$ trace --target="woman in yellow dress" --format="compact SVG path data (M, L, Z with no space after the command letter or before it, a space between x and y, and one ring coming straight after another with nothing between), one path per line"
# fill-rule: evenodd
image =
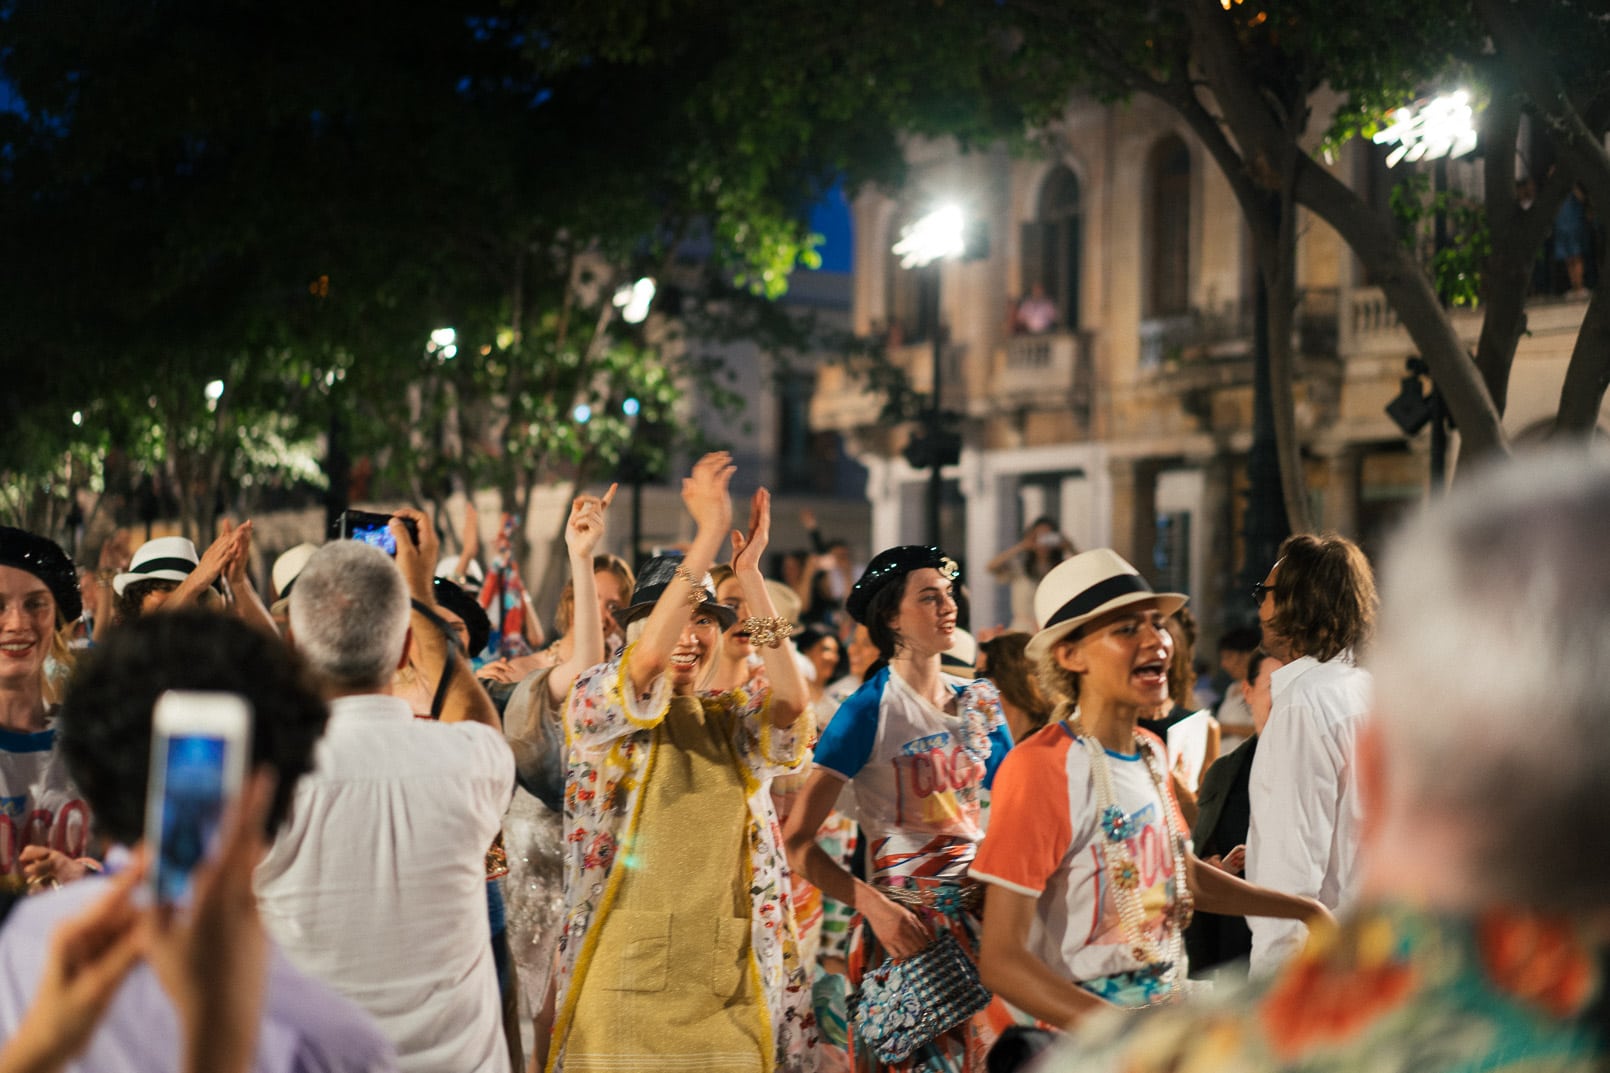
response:
M769 535L769 497L762 488L753 499L748 536L733 531L734 566L748 610L747 630L763 657L769 689L702 690L723 630L737 619L732 609L716 602L705 577L731 526L730 457L719 452L702 458L681 491L697 530L684 558L654 559L641 571L631 605L617 617L629 632L626 651L580 677L567 707L566 910L557 956L557 1013L548 1069L570 1073L630 1069L738 1071L802 1071L812 1028L808 979L795 943L784 862L767 786L772 777L804 765L811 728L803 679L782 640L788 628L777 616L759 568Z

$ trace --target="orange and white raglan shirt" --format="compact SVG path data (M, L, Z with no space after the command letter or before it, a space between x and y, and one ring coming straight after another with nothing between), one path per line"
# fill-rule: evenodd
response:
M1086 748L1064 723L1054 723L1017 744L1005 758L993 784L990 825L969 871L972 877L1038 900L1029 942L1029 951L1076 983L1146 968L1130 952L1101 862L1099 812ZM1146 935L1157 943L1164 938L1166 913L1177 883L1186 879L1176 875L1164 810L1177 808L1171 794L1161 800L1142 756L1106 752L1116 802L1133 830L1127 841L1138 868ZM1140 730L1137 735L1148 738L1161 757L1163 748L1154 736Z

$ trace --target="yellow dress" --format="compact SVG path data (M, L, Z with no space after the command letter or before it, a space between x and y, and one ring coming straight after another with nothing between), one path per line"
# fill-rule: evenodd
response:
M733 743L732 712L690 696L673 698L668 714L655 730L656 763L645 787L637 827L615 863L625 873L579 990L563 1061L568 1073L619 1073L631 1069L700 1070L710 1073L771 1071L775 1060L775 1043L751 949L751 866L747 850L748 793Z

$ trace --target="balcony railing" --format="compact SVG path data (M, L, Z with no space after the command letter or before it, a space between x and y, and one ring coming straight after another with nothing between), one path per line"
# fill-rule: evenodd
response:
M1014 337L996 351L989 386L990 397L997 406L1015 407L1032 406L1088 408L1093 366L1091 357L1092 339L1089 333L1066 331Z
M865 382L840 364L824 364L818 371L816 388L810 403L810 424L814 429L848 431L878 423L884 401L878 394L869 390Z

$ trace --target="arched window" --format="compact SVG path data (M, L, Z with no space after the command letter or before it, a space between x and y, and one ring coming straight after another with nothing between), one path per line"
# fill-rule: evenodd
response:
M1079 299L1083 237L1081 195L1078 179L1070 169L1060 166L1052 171L1041 186L1036 219L1021 225L1022 275L1024 295L1029 294L1038 284L1056 306L1058 326L1069 329L1077 328L1080 322Z
M1189 150L1180 138L1170 135L1153 149L1148 169L1150 200L1150 276L1148 292L1148 316L1163 317L1186 313L1189 309L1191 166Z
M898 255L887 253L886 308L888 335L891 346L927 341L937 325L939 314L941 262L937 261L925 266L908 269L902 267ZM896 214L884 249L890 249L900 238L902 229L916 217L906 213Z

